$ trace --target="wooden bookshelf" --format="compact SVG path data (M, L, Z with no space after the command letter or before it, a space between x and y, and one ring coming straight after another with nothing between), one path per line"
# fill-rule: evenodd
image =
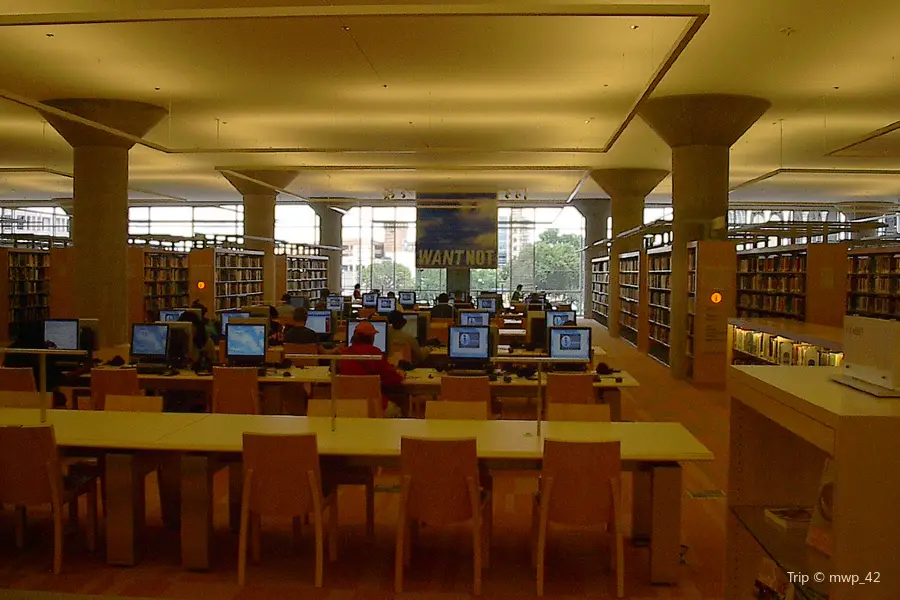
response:
M737 260L737 316L757 318L785 318L832 326L842 326L846 305L847 279L845 275L847 267L847 244L816 244L747 250L739 253Z
M699 241L688 243L688 289L686 343L687 375L694 384L707 386L724 387L726 380L728 360L727 353L728 340L727 335L728 319L734 315L735 281L735 243L727 241Z
M608 326L609 310L609 279L610 275L609 270L609 262L610 258L607 256L592 259L592 304L593 318L604 327Z
M621 337L636 346L638 345L638 331L640 320L640 252L630 252L619 255L618 297L619 301L619 333Z
M315 299L321 296L322 290L327 289L327 281L328 257L315 255L276 255L276 295L279 299L286 293L291 295Z
M647 297L648 315L647 320L649 327L647 353L667 366L669 363L671 316L671 258L672 254L670 246L647 249Z
M263 252L228 248L214 247L192 250L189 259L190 300L198 300L211 311L222 311L261 303L263 299Z
M795 599L827 598L831 600L893 600L900 597L900 579L894 576L900 549L900 523L896 509L900 502L900 486L890 484L900 450L900 404L848 388L829 379L841 369L834 367L803 369L787 366L730 366L728 387L731 396L725 600L747 600L762 557L769 557L783 572L799 572L811 576L805 586L797 586ZM831 507L832 551L830 557L806 544L806 529L784 530L772 524L763 514L766 507L813 507L819 502L822 477L827 460L831 460L834 479ZM829 581L832 575L858 574L863 585ZM814 581L813 574L824 573L825 581ZM871 572L873 580L863 579Z
M843 329L799 322L786 319L752 319L731 318L729 322L729 364L740 364L812 366L840 366L843 359Z
M0 276L0 301L6 306L0 306L0 328L6 339L13 339L18 333L19 327L25 322L45 319L49 317L50 285L50 254L46 251L23 249L1 248L0 253L0 263L4 271Z
M848 281L847 302L847 314L884 319L900 319L900 247L850 251L848 258L847 277Z
M160 310L190 306L189 276L189 253L166 251L131 245L128 249L128 310L130 323L155 321Z

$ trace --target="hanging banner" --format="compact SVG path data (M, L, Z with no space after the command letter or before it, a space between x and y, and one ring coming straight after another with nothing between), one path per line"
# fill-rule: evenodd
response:
M462 199L458 198L425 199L420 196L417 205L416 268L436 268L497 269L498 228L497 198Z

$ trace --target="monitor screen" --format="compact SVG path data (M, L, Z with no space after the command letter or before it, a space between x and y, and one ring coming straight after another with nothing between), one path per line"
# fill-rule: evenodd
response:
M449 328L449 335L448 358L453 359L488 359L490 343L489 336L489 328L480 326L455 326Z
M467 326L490 326L490 313L486 311L466 311L459 314L460 325Z
M312 310L314 311L309 311L307 320L306 327L319 334L331 334L331 319L332 315L330 310Z
M396 310L396 298L386 297L379 297L377 300L377 312L384 314L389 313L394 310Z
M168 348L169 329L168 325L162 324L134 324L132 329L131 356L158 359L162 361L166 360Z
M79 350L79 321L76 319L56 319L44 321L44 339L45 347L52 349L65 350Z
M387 346L387 329L388 323L385 321L371 321L376 330L376 334L373 345L383 352L386 352ZM352 343L353 335L358 324L364 321L356 320L350 320L348 323L348 331L347 338L350 343Z
M328 296L326 300L326 309L329 311L343 311L343 297L336 295L334 296Z
M291 296L289 302L290 305L296 308L298 307L309 308L309 299L303 296Z
M230 323L227 328L226 356L230 358L256 358L265 359L267 338L265 324L240 324Z
M570 321L575 322L576 320L576 315L575 311L546 311L546 322L548 327L559 327L563 326Z
M497 312L497 298L493 297L488 298L477 298L477 309L487 311L493 314Z
M223 335L226 333L226 328L229 321L234 318L250 318L250 312L241 312L235 311L233 312L225 312L221 313L221 331Z
M362 306L365 308L374 308L376 307L378 295L375 293L367 293L362 295Z
M412 291L402 291L398 293L398 300L400 305L406 307L410 307L416 305L416 292Z
M178 321L183 313L183 310L160 310L159 315L159 321L165 322Z
M586 361L590 361L591 341L591 330L587 327L551 327L550 332L549 349L551 358L566 359L577 359Z

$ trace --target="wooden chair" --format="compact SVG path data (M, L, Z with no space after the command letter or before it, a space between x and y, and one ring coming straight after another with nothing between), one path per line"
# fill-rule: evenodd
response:
M345 398L332 400L328 399L312 399L308 401L306 417L332 417L332 402L334 402L335 413L337 417L352 418L373 418L371 407L371 402L367 399L346 399Z
M283 348L283 355L300 354L319 354L319 348L317 343L306 344L284 343ZM294 366L318 366L318 359L289 359Z
M315 434L297 435L265 435L244 433L243 438L243 488L241 504L238 567L238 585L245 584L248 537L253 561L258 563L260 556L260 516L290 517L294 519L296 535L300 518L311 513L314 525L316 552L315 587L322 587L324 554L323 521L325 508L329 509L329 559L334 562L337 558L337 522L338 516L337 495L333 488L324 488Z
M570 403L589 404L594 403L596 397L593 385L594 384L593 373L547 373L545 395L547 404L556 403Z
M555 402L547 405L545 419L548 421L571 421L594 422L611 422L611 414L609 405L601 404L571 404Z
M0 408L30 408L35 409L40 408L42 401L40 392L8 391L0 391Z
M212 413L243 414L260 414L260 400L257 368L252 367L213 367Z
M53 574L59 574L62 566L63 538L64 531L62 519L63 505L67 503L76 508L69 515L77 517L77 504L79 496L87 494L87 547L91 552L96 548L97 526L97 491L96 480L89 476L63 476L57 447L52 426L40 427L0 427L0 503L15 506L17 511L16 526L16 543L20 549L24 542L25 507L29 506L50 504L54 529Z
M432 319L430 322L428 332L428 339L436 339L443 345L447 345L449 341L449 328L452 324L452 320L448 319Z
M33 392L38 392L33 369L29 367L0 367L0 391Z
M447 419L470 420L488 420L490 416L487 405L479 402L455 401L442 401L430 401L426 403L425 414L425 419Z
M91 370L91 410L104 410L106 395L123 395L136 396L141 394L137 373L137 369L122 369L96 368Z
M569 442L545 440L543 462L538 492L535 496L532 515L534 540L533 558L537 571L537 596L543 596L545 554L548 523L556 523L581 527L605 526L611 537L610 566L615 568L617 577L617 597L622 598L624 593L623 516L622 511L620 442Z
M440 393L439 397L441 401L458 402L475 402L484 404L486 412L491 413L491 396L490 381L487 376L453 376L443 375L441 379Z
M109 411L140 412L163 412L163 398L160 396L145 396L107 395L104 410Z
M383 417L382 393L380 377L376 375L337 375L332 378L331 397L338 399L368 399L371 404L371 413L377 418Z
M426 522L430 525L451 524L471 520L473 524L474 568L474 594L481 594L482 556L485 568L489 566L490 541L492 517L492 494L479 485L480 478L475 439L447 440L429 440L403 437L401 441L401 491L399 515L397 526L395 562L395 593L403 593L403 567L409 565L411 555L412 529L420 522Z

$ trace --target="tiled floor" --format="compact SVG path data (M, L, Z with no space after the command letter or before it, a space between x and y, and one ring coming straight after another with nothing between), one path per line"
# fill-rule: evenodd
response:
M376 497L377 533L373 543L366 540L363 529L363 502L361 490L346 488L341 497L342 541L338 563L325 565L325 587L319 591L312 586L313 551L311 531L293 548L289 523L264 522L262 564L249 566L247 585L242 589L236 585L237 536L225 528L227 483L220 476L218 483L216 567L209 573L190 573L180 570L177 533L161 527L150 484L151 537L144 560L135 568L106 567L102 553L86 553L79 536L67 536L63 574L55 578L50 572L52 541L47 513L31 511L28 546L22 553L14 549L11 510L0 516L0 600L6 587L106 595L215 600L277 600L283 598L361 600L393 597L393 539L398 493L379 493ZM717 455L713 463L686 466L682 542L689 547L679 586L652 586L647 583L647 549L627 547L626 556L626 595L636 600L664 599L713 600L723 596L725 499L692 499L686 491L724 490L727 459L728 415L726 393L696 389L671 379L666 368L598 329L594 341L607 350L609 365L630 371L643 385L623 395L624 419L634 420L680 421ZM500 474L495 483L495 529L491 569L484 575L483 596L498 600L534 596L534 577L529 558L530 497L534 486L533 474ZM405 599L451 599L471 597L471 529L462 526L439 530L423 529L408 572ZM550 540L546 596L553 598L615 598L611 575L606 569L605 545L600 534L556 530ZM379 483L389 487L395 480L385 475Z

